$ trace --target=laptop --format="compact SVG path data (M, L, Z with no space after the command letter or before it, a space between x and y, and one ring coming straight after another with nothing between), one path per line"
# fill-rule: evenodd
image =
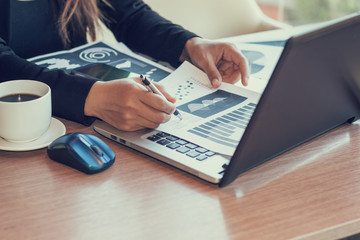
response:
M226 186L232 182L241 174L299 145L343 124L355 121L359 118L360 107L357 90L354 86L354 82L360 82L360 18L357 13L332 22L316 29L295 35L286 40L283 51L265 88L261 95L252 97L244 96L248 101L237 99L239 103L226 108L227 112L221 117L221 111L215 112L220 115L209 125L202 123L208 130L225 131L233 127L244 128L242 133L235 145L234 152L229 156L192 141L206 132L204 128L199 128L199 133L194 133L192 137L184 138L170 132L165 132L154 129L148 129L132 132L121 131L102 121L95 121L94 130L105 137L187 172L209 182L216 184L220 187ZM184 106L177 106L182 115L185 110ZM227 118L230 110L234 114ZM219 109L217 104L213 109ZM213 131L211 136L217 135ZM193 107L199 106L193 103Z

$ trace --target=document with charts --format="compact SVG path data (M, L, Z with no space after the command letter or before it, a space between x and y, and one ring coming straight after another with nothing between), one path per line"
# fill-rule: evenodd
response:
M248 89L261 93L263 92L279 59L282 52L283 48L282 46L273 46L258 44L238 43L237 46L239 50L240 48L243 55L244 55L248 62L250 74L250 79L247 88ZM241 86L240 81L235 85Z
M170 121L162 125L157 129L188 140L216 152L227 155L232 155L249 121L261 94L247 89L230 84L224 83L217 89L213 88L208 79L206 74L188 62L184 62L181 66L160 82L165 87L166 91L177 98L176 106L184 118L181 120L176 117L172 117Z
M126 71L144 75L156 81L160 80L167 76L171 71L171 69L132 52L125 45L120 43L114 45L101 41L90 43L68 50L60 51L34 57L28 60L33 62L38 65L46 67L50 69L60 69L69 72L79 67L97 63L103 63Z

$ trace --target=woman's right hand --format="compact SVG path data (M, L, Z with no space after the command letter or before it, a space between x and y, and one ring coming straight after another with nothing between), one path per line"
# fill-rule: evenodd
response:
M145 128L156 128L162 123L169 121L173 112L175 111L175 99L164 91L161 86L156 84L159 89L167 99L165 99L161 96L150 92L141 84L140 78L128 78L104 82L96 82L91 89L87 97L84 110L85 115L99 118L105 121L111 125L121 130L128 131L133 131Z

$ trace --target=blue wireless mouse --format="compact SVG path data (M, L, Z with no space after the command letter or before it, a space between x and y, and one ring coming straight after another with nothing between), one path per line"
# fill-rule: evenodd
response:
M113 151L102 140L95 136L90 134L78 133L69 133L58 138L51 143L48 147L47 152L50 158L55 161L61 163L78 170L87 174L92 174L100 172L110 167L114 163L115 159L115 155Z

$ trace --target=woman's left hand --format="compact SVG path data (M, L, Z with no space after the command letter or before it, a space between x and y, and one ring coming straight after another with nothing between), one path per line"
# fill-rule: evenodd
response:
M234 44L229 43L207 40L196 37L188 40L182 53L179 61L183 61L187 60L204 71L207 75L211 82L213 87L218 88L221 84L221 82L234 83L241 79L243 85L247 87L249 75L248 64L247 60L237 48Z

